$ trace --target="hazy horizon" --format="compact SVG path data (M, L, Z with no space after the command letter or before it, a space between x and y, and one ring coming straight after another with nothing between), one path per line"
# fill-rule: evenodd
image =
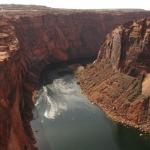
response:
M140 1L134 0L130 1L132 0L120 1L122 0L38 0L34 1L28 0L0 0L0 4L16 4L33 5L40 5L54 8L58 8L75 9L139 9L150 10L150 8L148 4L149 2L149 0L144 0Z

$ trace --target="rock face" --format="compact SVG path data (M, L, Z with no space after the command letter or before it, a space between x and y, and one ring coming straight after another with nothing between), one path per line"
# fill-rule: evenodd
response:
M115 11L104 12L102 11L98 12L78 11L65 11L52 9L52 10L41 8L43 9L36 9L35 6L33 10L24 10L19 8L20 12L16 8L12 10L9 6L7 11L3 8L2 8L0 20L0 150L30 150L37 149L33 146L34 140L29 123L32 118L32 110L33 106L32 95L34 91L38 86L39 78L42 71L47 64L53 64L58 62L92 56L96 55L101 42L105 35L107 33L118 24L137 18L141 18L149 16L150 12L143 11L139 12ZM149 101L144 98L138 101L138 106L143 108ZM114 66L119 67L115 63L114 53L112 56L112 61L114 61ZM141 57L147 58L147 55L142 55L139 59L139 63L142 62ZM134 80L136 88L139 82ZM144 33L145 41L148 39ZM144 31L148 37L148 32ZM147 68L148 70L148 65L143 67ZM120 76L120 78L125 78L124 76ZM148 64L148 60L144 62ZM144 110L143 113L147 113ZM117 55L119 55L119 51Z
M91 101L95 103L103 109L109 117L116 121L135 127L147 132L150 132L150 75L149 77L150 69L150 18L134 21L129 22L114 29L111 33L107 35L105 40L100 49L98 56L96 60L93 64L87 66L85 70L80 72L77 77L82 88L86 95L88 95Z

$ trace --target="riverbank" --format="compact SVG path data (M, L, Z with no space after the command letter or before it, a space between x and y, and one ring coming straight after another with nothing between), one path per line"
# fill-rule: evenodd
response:
M83 92L83 94L89 98L91 102L95 104L102 109L111 120L118 122L124 125L130 126L138 129L143 132L148 133L150 133L150 128L149 121L147 118L148 114L147 110L148 110L147 106L149 102L149 97L147 97L143 95L141 95L141 90L140 88L141 82L140 78L135 78L124 74L117 71L113 71L111 66L112 65L108 64L96 63L98 64L91 64L87 66L84 70L77 73L76 72L76 77L77 81L81 88Z
M70 72L70 68L74 69L78 71L80 67L76 67L79 65L72 65L62 68L62 67L48 72L45 75L44 79L48 79L47 84L44 84L37 92L36 102L35 107L33 111L34 119L31 123L32 128L37 141L37 147L41 150L67 150L65 149L74 150L80 149L85 150L100 150L98 149L107 150L122 150L126 149L131 150L149 150L150 146L149 139L145 135L141 136L141 134L136 130L132 128L128 128L114 122L107 118L103 111L96 106L91 103L87 97L83 95L79 85L78 86L73 72Z
M117 115L116 113L111 111L105 104L98 103L94 103L94 104L100 108L106 115L108 118L115 122L120 123L125 126L128 127L132 127L137 129L141 132L143 132L139 135L148 134L150 134L150 128L147 124L147 126L141 125L139 125L131 121L127 120L126 119L122 117ZM91 99L91 103L93 103L93 102Z

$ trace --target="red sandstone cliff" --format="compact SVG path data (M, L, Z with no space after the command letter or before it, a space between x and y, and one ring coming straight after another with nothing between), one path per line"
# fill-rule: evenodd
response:
M150 12L124 12L120 11L114 12L89 12L85 11L81 12L80 11L44 10L37 11L37 10L27 12L27 11L13 11L9 9L8 11L3 10L1 13L0 24L0 150L27 150L35 149L33 145L34 141L30 127L29 122L32 118L32 110L33 106L32 97L32 92L36 89L39 79L40 74L46 64L54 63L60 61L65 61L69 59L92 56L96 55L101 42L105 35L113 28L117 25L136 18L141 18L149 16Z
M95 103L103 109L109 117L116 121L138 128L147 132L150 132L150 75L149 77L150 71L150 18L134 21L129 22L123 25L119 26L106 36L106 38L100 49L99 54L96 61L92 64L88 65L86 69L77 75L81 86L86 95L88 95L91 101Z

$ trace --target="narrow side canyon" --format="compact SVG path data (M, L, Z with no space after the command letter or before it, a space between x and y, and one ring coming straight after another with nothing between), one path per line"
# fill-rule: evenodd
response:
M32 119L32 115L33 103L32 98L34 91L38 88L38 84L41 72L47 64L51 64L55 65L55 63L75 59L93 57L97 55L100 46L106 34L118 25L134 19L144 18L149 16L150 12L140 10L136 12L130 11L96 11L98 12L90 11L78 11L50 9L34 7L34 10L21 8L23 9L19 11L15 8L11 11L11 7L8 9L3 8L4 10L0 12L0 150L31 150L36 149L34 146L35 140L30 126L30 122ZM124 27L120 27L115 33L113 40L113 42L110 37L102 46L101 50L102 56L100 53L99 57L106 58L105 60L111 56L110 63L107 65L102 66L102 71L106 69L106 75L114 74L112 77L113 84L115 80L120 80L116 82L126 82L120 85L124 85L128 84L127 87L118 88L119 93L130 95L128 92L122 93L122 88L129 90L136 88L135 93L131 95L130 100L136 99L138 95L138 99L132 102L138 104L131 107L129 102L125 103L122 107L131 109L129 113L137 114L141 110L142 121L147 121L147 118L149 99L142 95L137 94L141 91L141 81L144 79L138 74L136 74L137 81L133 75L129 77L129 76L119 72L118 69L120 68L121 72L132 74L136 73L140 70L133 70L135 65L136 65L145 72L149 70L149 56L146 49L147 44L142 44L143 41L149 41L149 32L146 24L149 21L145 21L140 21L141 25L137 23L127 30L126 27L132 23L130 23ZM118 39L127 38L130 34L130 42L132 49L129 49L128 54L122 55L124 51L119 43L112 44L115 42L115 38ZM129 59L135 56L138 56L138 64L144 63L142 65L138 65ZM139 53L135 51L137 46L146 46L142 48L143 52ZM110 45L112 49L120 49L116 54L109 49ZM120 99L119 104L117 99L117 106L121 105L124 99ZM84 87L84 83L81 75L81 87ZM119 61L118 56L123 57L123 61ZM136 117L129 114L131 120ZM90 95L91 99L95 100L96 97ZM111 66L115 68L110 74ZM140 41L141 45L137 45L134 43L139 43ZM99 78L97 83L102 82ZM121 34L128 34L125 36L121 36ZM100 64L98 58L96 63ZM98 67L98 74L101 70ZM89 67L90 72L93 67ZM133 55L137 53L142 55ZM134 107L140 108L135 110ZM104 49L108 46L108 50ZM129 52L133 50L133 54ZM99 86L102 88L106 88L103 86ZM139 32L141 37L139 39ZM147 61L142 62L143 59Z

